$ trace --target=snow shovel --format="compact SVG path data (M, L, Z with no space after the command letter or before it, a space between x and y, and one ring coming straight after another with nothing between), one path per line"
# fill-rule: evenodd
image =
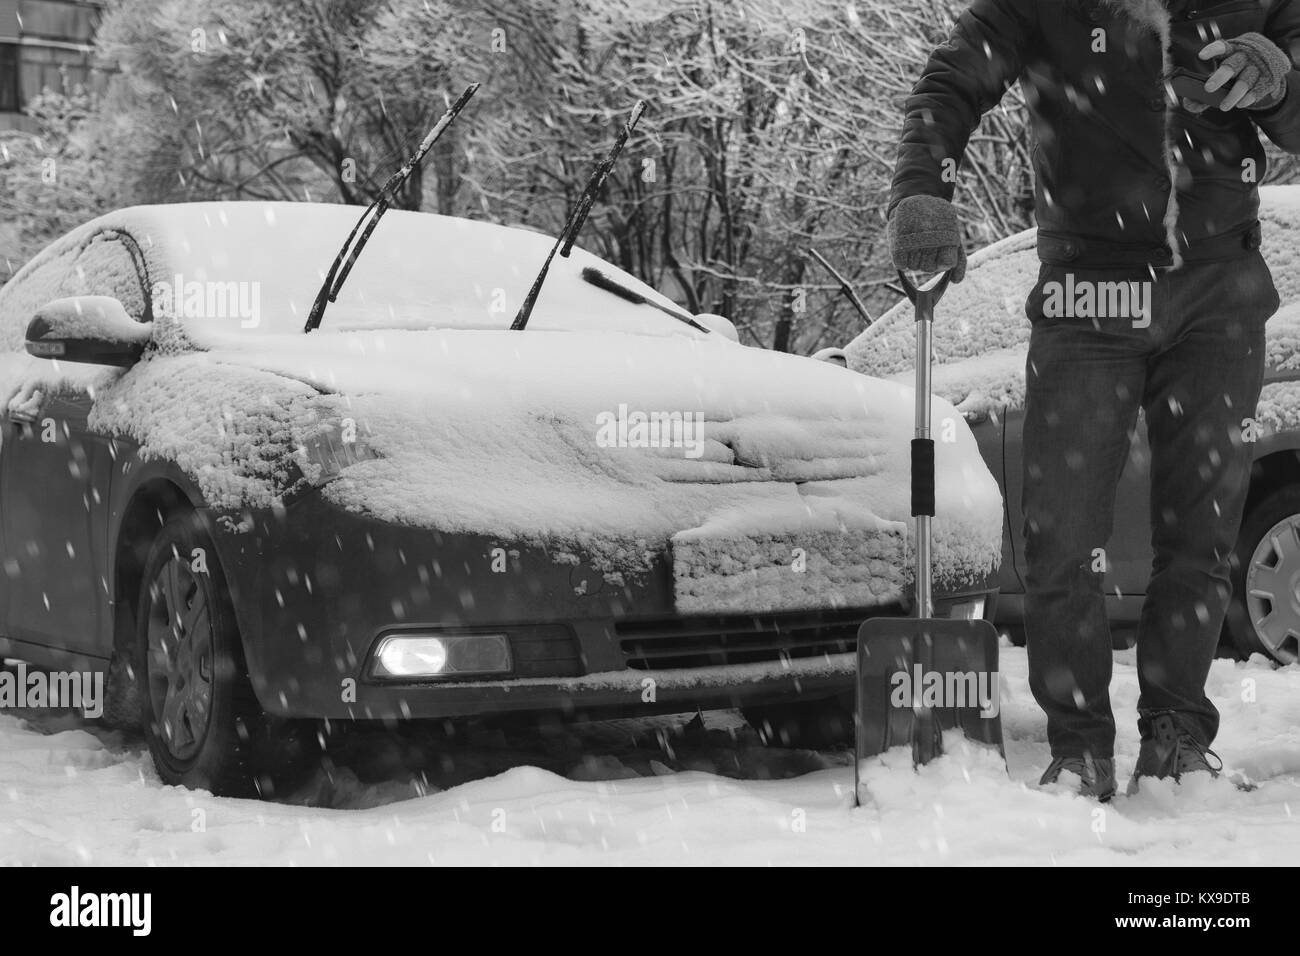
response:
M942 732L960 728L968 738L1003 749L998 705L998 634L989 620L936 619L933 615L931 553L931 519L935 512L935 456L931 430L931 343L934 308L949 284L948 272L925 288L917 288L901 270L899 274L906 295L914 305L916 325L915 436L911 444L911 513L915 520L915 617L877 617L866 620L858 631L855 786L856 797L860 762L904 743L910 744L914 768L942 754Z

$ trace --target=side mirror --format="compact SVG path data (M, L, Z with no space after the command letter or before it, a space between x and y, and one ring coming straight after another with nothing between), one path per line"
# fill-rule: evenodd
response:
M78 296L51 301L39 309L29 323L26 333L26 351L33 356L62 361L123 367L129 367L137 363L153 336L153 323L142 323L131 317L117 299L105 296Z

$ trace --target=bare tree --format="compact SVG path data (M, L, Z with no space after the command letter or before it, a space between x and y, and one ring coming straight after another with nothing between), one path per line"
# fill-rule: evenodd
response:
M430 21L441 26L420 38L425 50L420 70L396 77L385 54L406 40L391 31L400 24L385 0L182 0L162 5L154 0L123 0L105 17L100 40L101 55L122 68L111 88L102 135L126 161L119 166L140 195L153 200L193 198L334 199L350 203L367 203L445 105L453 53L438 44L454 43L452 23L444 5L424 5L443 14ZM394 202L400 209L424 207L424 178L417 170ZM432 167L454 176L445 153Z
M67 94L47 92L35 97L26 110L38 125L39 134L15 131L0 133L0 283L13 274L22 264L54 238L120 203L120 198L101 147L86 132L87 123L98 107L94 98L81 88Z

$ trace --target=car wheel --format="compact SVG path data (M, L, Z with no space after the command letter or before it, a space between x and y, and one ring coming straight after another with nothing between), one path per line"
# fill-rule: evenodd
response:
M1300 660L1300 487L1286 487L1274 492L1253 508L1242 524L1232 562L1233 594L1226 621L1228 635L1235 650L1243 657L1259 652L1285 665Z
M797 749L830 749L852 745L854 738L854 712L853 693L812 701L799 701L742 708L742 714L767 746Z
M240 639L225 581L210 540L192 513L171 517L157 533L145 563L136 617L136 659L142 720L151 753L162 782L232 796L253 796L260 790L254 778L252 747L265 720L245 673Z

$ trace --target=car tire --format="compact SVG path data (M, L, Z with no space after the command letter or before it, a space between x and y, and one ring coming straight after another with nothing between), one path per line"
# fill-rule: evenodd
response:
M255 772L253 751L258 740L264 737L267 722L249 682L230 596L212 542L193 513L173 515L156 534L144 565L135 623L135 655L142 725L155 766L164 784L211 791L214 795L250 797L266 792Z
M1252 508L1242 524L1231 562L1232 594L1224 626L1231 646L1242 658L1258 652L1283 665L1300 661L1300 595L1294 582L1300 582L1300 486L1287 486L1273 492Z
M812 701L798 701L742 708L742 714L766 746L799 749L821 750L852 746L854 738L854 695L850 693Z

